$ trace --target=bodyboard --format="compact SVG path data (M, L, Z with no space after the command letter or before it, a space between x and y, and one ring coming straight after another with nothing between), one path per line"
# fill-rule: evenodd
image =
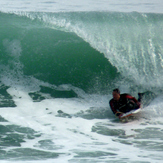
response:
M128 117L138 113L143 109L139 108L138 109L132 110L130 112L124 113L121 117L120 115L120 119Z

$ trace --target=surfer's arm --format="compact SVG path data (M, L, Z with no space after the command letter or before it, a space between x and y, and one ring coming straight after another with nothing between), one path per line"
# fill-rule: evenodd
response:
M117 111L114 106L113 101L114 100L110 100L109 105L110 103L110 107L113 113L115 114Z
M110 103L110 107L112 111L115 115L119 117L121 114L118 110L117 112L117 109L114 107L113 100L110 100L109 105Z
M135 104L136 102L137 108L140 108L141 103L134 97L130 95L126 95L126 98L130 99L130 102L132 100Z

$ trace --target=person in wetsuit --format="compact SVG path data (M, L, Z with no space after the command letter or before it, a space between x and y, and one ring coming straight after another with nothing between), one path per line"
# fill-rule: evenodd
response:
M118 89L114 89L112 93L113 97L110 101L109 103L111 108L111 109L115 115L120 117L122 114L130 111L136 109L140 108L140 103L141 105L140 100L141 102L140 95L138 100L134 97L128 94L120 94L120 90Z

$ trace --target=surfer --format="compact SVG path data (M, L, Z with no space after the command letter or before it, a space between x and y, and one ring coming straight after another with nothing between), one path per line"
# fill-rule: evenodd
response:
M138 93L139 97L138 100L134 97L128 94L120 94L120 90L116 88L117 89L114 89L112 93L113 97L110 101L109 103L111 108L111 109L115 115L119 117L124 113L126 113L132 110L140 108L141 102L140 104L142 95L141 93Z

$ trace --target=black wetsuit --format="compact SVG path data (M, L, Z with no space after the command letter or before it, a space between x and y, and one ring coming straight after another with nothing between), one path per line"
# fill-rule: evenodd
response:
M136 101L136 98L131 96L132 95L126 94L121 94L120 97L119 101L117 101L113 99L111 99L109 103L112 111L113 111L114 114L119 113L117 112L125 113L130 111L136 109L140 108L140 103L137 99Z

